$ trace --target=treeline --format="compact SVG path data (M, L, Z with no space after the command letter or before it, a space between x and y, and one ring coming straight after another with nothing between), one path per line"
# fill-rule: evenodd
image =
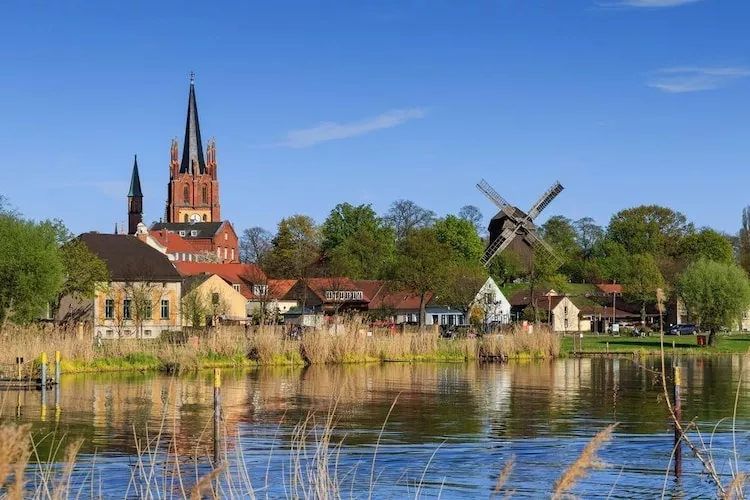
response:
M108 281L108 275L105 263L91 253L83 243L74 239L70 232L60 220L48 220L40 222L26 219L10 207L6 199L0 194L0 332L8 321L25 323L37 320L48 312L54 314L61 297L68 295L80 297L94 297L96 283Z
M306 215L295 215L282 219L275 234L258 227L245 230L241 237L241 260L258 264L271 278L299 278L314 276L347 276L353 279L386 279L398 282L420 293L430 290L442 295L447 305L464 303L475 283L491 275L500 285L523 280L533 289L548 286L564 291L567 283L622 283L630 299L641 304L644 317L647 303L656 303L658 289L672 297L679 293L679 280L693 263L707 261L730 267L738 265L750 271L750 208L743 212L742 227L737 235L724 234L710 228L698 228L681 213L666 207L651 205L625 209L614 214L606 226L599 225L591 218L572 220L563 216L552 216L538 228L541 235L553 248L563 264L558 267L540 256L533 266L527 266L517 254L507 251L494 259L487 271L479 264L488 239L484 217L476 206L465 206L456 214L438 218L434 212L407 200L393 202L387 213L378 215L369 205L338 204L320 225Z

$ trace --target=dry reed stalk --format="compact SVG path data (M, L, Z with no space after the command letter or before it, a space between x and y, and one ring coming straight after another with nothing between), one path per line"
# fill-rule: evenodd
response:
M738 498L744 498L744 493L743 486L746 481L747 477L745 473L739 472L735 476L731 483L727 487L725 492L722 497L726 500L732 500Z
M20 426L13 424L9 424L0 427L0 489L5 489L9 499L19 499L23 498L25 483L25 470L31 454L30 424Z
M494 490L493 494L498 494L503 488L505 484L509 478L511 473L514 466L514 459L511 459L506 462L503 469L497 479Z
M56 500L62 500L69 497L71 493L70 489L72 476L76 461L77 456L83 443L83 439L79 438L69 444L66 448L64 463L65 464L52 498Z
M212 482L219 477L222 473L226 471L226 466L222 465L221 467L217 468L200 478L194 487L190 490L190 500L199 500L203 497L203 492L212 489ZM212 497L217 498L216 493L214 491Z
M571 489L579 479L585 477L589 468L598 467L601 465L596 456L597 451L607 442L611 440L613 431L619 423L615 423L600 431L592 440L588 442L581 454L570 466L555 484L554 489L553 498L561 498L563 494Z

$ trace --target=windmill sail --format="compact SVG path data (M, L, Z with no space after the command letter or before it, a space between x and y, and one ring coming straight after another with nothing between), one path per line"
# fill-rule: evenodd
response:
M494 257L505 249L512 241L516 236L517 233L513 230L509 229L505 229L488 247L480 261L484 267L488 267Z
M477 188L501 210L507 215L513 219L514 218L514 211L512 206L493 188L489 184L486 180L482 179L480 183L477 184Z
M564 188L557 180L554 185L546 191L532 207L527 216L527 220L532 221L556 198Z
M550 259L556 268L563 264L550 245L543 240L533 229L526 228L527 234L526 239L528 243L530 243L533 249L540 252Z

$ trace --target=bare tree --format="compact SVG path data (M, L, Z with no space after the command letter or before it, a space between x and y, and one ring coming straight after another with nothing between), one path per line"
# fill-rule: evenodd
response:
M459 218L466 220L472 223L480 235L486 232L486 228L483 223L483 215L478 207L471 205L466 205L461 208L458 213Z
M436 220L436 216L435 212L421 207L410 200L401 199L393 202L388 211L383 218L386 224L393 229L396 234L397 239L402 239L413 230L426 227L432 226Z
M273 236L270 232L263 228L257 226L244 230L240 239L239 257L241 262L246 263L253 263L263 267L265 258L272 247L272 240Z

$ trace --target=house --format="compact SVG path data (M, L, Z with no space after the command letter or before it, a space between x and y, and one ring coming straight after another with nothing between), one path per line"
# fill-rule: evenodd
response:
M477 293L473 301L469 306L466 321L469 322L469 317L473 308L478 308L481 312L484 325L495 324L508 324L511 320L511 305L494 280L489 276L487 280Z
M166 254L171 261L194 261L198 262L206 260L206 254L194 246L187 238L183 238L179 233L171 233L165 229L148 231L146 242Z
M161 222L153 224L149 231L150 236L155 232L167 231L167 233L176 234L190 243L191 247L204 256L201 260L223 263L239 263L239 245L237 235L229 221L218 221L216 222L181 222L167 223Z
M370 298L365 294L363 289L350 279L345 277L331 277L327 278L311 278L297 281L280 299L284 301L296 301L298 305L306 310L328 314L359 312L367 311Z
M182 306L183 326L199 326L216 324L217 320L243 323L247 320L246 309L247 299L230 284L219 275L206 273L186 277L183 282Z
M273 312L279 314L283 314L292 309L298 306L298 301L284 298L289 292L293 286L297 283L297 280L291 279L280 279L282 280L268 279L268 293L270 300L267 305L268 312Z
M554 289L536 291L532 297L530 291L527 289L518 292L512 296L510 300L512 315L517 318L521 317L525 310L535 304L538 310L542 312L541 316L549 316L548 321L554 331L560 332L571 331L580 331L581 326L579 320L580 310L568 296L559 294Z
M111 281L98 284L94 299L69 296L63 297L55 317L56 321L64 323L82 323L93 328L94 336L106 339L129 338L156 338L166 331L180 330L182 325L180 305L182 278L166 256L134 236L112 234L84 233L78 237L90 251L105 262Z
M259 304L266 303L272 299L269 295L268 279L260 268L254 264L193 262L177 261L175 264L180 274L185 277L206 274L214 274L220 277L245 298L246 316L250 316Z
M299 325L312 328L319 328L323 326L324 322L324 315L322 312L314 310L310 308L305 308L303 313L302 307L295 307L288 310L282 314L285 325Z

